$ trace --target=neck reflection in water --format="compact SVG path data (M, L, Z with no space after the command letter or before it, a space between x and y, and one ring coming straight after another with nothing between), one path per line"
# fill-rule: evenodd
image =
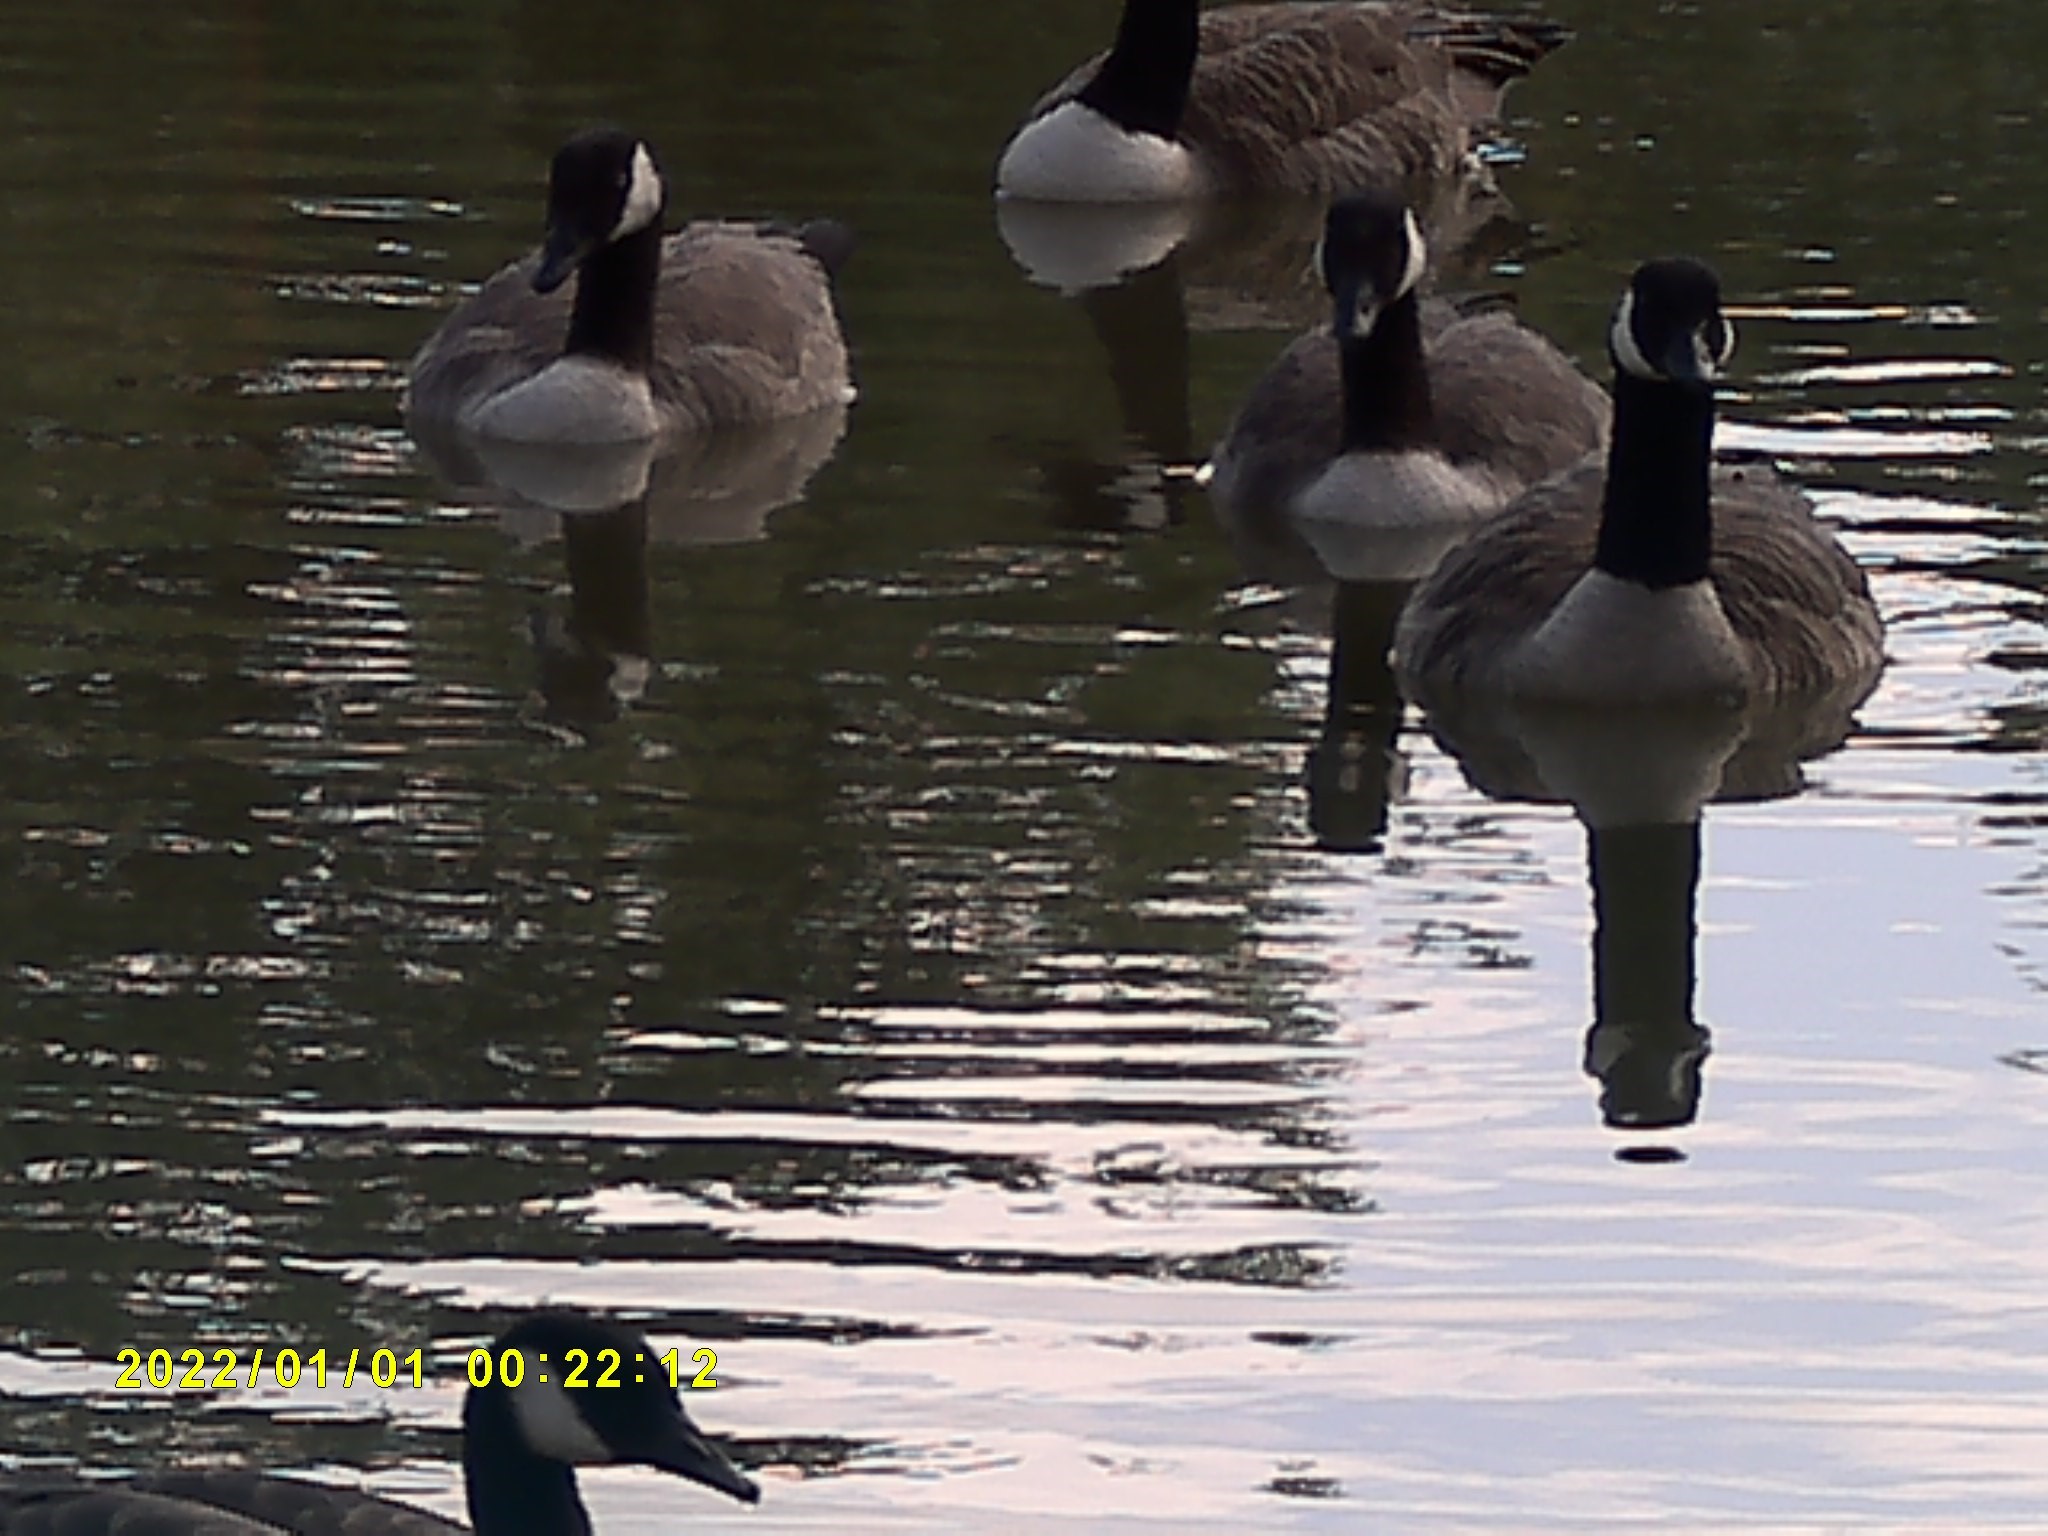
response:
M1796 795L1805 787L1804 764L1838 748L1847 737L1860 689L1837 696L1731 709L1601 711L1527 706L1441 709L1429 717L1430 729L1476 790L1494 799L1569 804L1587 830L1587 869L1593 905L1593 1022L1585 1039L1584 1070L1599 1081L1601 1119L1618 1132L1673 1131L1694 1123L1700 1112L1711 1031L1694 1017L1704 816L1713 801L1766 801ZM1684 1155L1673 1147L1632 1144L1617 1154L1628 1161L1676 1161Z

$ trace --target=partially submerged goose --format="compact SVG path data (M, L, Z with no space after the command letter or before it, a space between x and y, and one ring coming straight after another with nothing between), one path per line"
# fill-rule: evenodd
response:
M832 278L852 250L845 227L825 221L794 229L740 222L697 222L664 237L665 181L650 145L622 131L598 130L576 136L557 153L550 174L546 243L540 252L502 270L452 313L412 360L405 410L410 425L517 441L574 444L628 442L779 419L842 404L852 397L847 354L833 297Z
M1809 499L1767 467L1716 465L1712 462L1713 382L1735 347L1714 273L1694 261L1664 260L1640 266L1615 312L1608 343L1616 371L1610 450L1529 491L1449 553L1412 596L1396 631L1395 666L1406 693L1425 704L1472 693L1581 705L1729 703L1796 695L1865 696L1883 669L1882 624L1863 573L1831 533L1815 520Z
M1609 400L1559 349L1500 309L1469 313L1419 297L1428 254L1417 221L1400 200L1382 193L1342 198L1330 208L1316 262L1334 303L1333 325L1295 340L1255 386L1210 460L1212 494L1231 513L1283 512L1308 522L1343 524L1369 533L1434 532L1430 560L1466 526L1497 511L1528 486L1576 462L1605 441ZM1384 580L1420 576L1427 561L1417 570L1372 572Z
M591 1536L592 1526L577 1491L576 1466L631 1464L659 1468L754 1504L760 1490L703 1437L686 1415L652 1344L633 1331L568 1313L542 1313L522 1321L490 1346L494 1361L519 1350L527 1367L521 1385L508 1388L495 1370L489 1386L469 1388L463 1411L465 1486L473 1536ZM228 1470L155 1474L124 1484L0 1478L0 1536L278 1536L434 1536L465 1528L407 1505L293 1478ZM571 1350L587 1356L589 1385L562 1385ZM619 1352L615 1386L599 1386L606 1350Z
M1022 199L1110 203L1258 194L1330 195L1363 187L1419 187L1471 172L1479 138L1497 116L1504 89L1565 40L1563 29L1542 20L1464 14L1409 0L1247 4L1201 11L1197 0L1126 0L1114 45L1041 98L1005 149L995 174L998 194Z

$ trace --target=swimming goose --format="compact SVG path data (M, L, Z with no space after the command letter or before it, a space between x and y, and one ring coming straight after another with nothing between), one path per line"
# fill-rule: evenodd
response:
M525 1381L509 1389L495 1369L488 1386L469 1388L463 1410L465 1484L473 1536L590 1536L592 1527L577 1491L576 1466L629 1463L663 1469L753 1504L760 1490L699 1433L682 1408L653 1345L631 1330L573 1314L550 1312L529 1316L489 1346L494 1362L517 1350L525 1363ZM156 1474L122 1484L24 1479L0 1480L0 1536L276 1536L280 1531L325 1536L432 1536L465 1528L410 1506L296 1479L233 1471ZM589 1385L562 1385L572 1350L587 1357ZM607 1350L620 1355L616 1386L597 1386L608 1365Z
M1564 29L1546 21L1460 14L1408 0L1241 4L1201 12L1197 0L1126 0L1114 45L1041 98L1005 149L995 175L998 195L1032 200L1115 203L1258 194L1328 195L1369 186L1408 188L1471 174L1478 132L1497 115L1504 88L1565 40Z
M555 156L550 177L546 240L542 251L500 271L449 316L413 359L405 408L409 424L526 442L571 443L627 442L788 417L844 403L851 398L847 356L832 293L832 277L852 250L845 227L822 221L793 231L766 224L698 221L665 238L660 227L668 189L649 144L618 130L597 130L574 137ZM575 277L573 306L564 285Z
M1428 253L1416 219L1399 200L1380 193L1340 199L1329 210L1315 262L1335 305L1333 325L1298 338L1255 386L1210 460L1211 494L1235 516L1264 510L1376 532L1436 530L1430 558L1417 569L1338 572L1387 579L1420 577L1462 527L1497 511L1515 495L1604 443L1609 405L1604 393L1552 344L1499 309L1470 314L1418 296Z
M1592 705L1744 701L1797 694L1867 695L1883 667L1882 625L1863 572L1814 516L1808 499L1766 467L1713 464L1714 380L1735 346L1714 273L1690 260L1663 260L1640 266L1615 312L1608 343L1616 374L1610 450L1530 490L1450 552L1412 596L1395 633L1395 666L1406 693L1424 704L1466 692Z

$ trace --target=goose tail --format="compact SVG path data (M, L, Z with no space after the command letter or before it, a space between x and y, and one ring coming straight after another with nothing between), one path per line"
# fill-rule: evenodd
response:
M804 251L825 270L828 276L836 280L853 255L858 242L854 229L842 221L826 218L808 221L795 232Z
M1572 34L1566 26L1548 19L1436 13L1415 29L1415 36L1433 39L1445 49L1460 69L1502 87L1528 74L1541 60L1570 40Z

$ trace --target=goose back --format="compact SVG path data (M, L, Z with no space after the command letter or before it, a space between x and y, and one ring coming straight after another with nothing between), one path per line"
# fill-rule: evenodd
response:
M59 1482L0 1489L0 1536L278 1536L282 1531L305 1536L465 1536L467 1528L437 1516L360 1493L288 1479L241 1472L196 1472L159 1475L114 1485Z
M1860 702L1883 666L1882 627L1861 568L1814 517L1807 498L1767 466L1718 464L1712 474L1713 542L1707 586L1726 622L1745 691L1754 696L1807 695L1847 688ZM1535 488L1447 555L1411 598L1395 634L1395 667L1405 693L1425 705L1462 693L1515 693L1524 650L1592 570L1600 528L1605 465L1597 454ZM1620 669L1644 666L1643 656L1684 636L1611 633L1604 638ZM1662 625L1665 615L1644 607L1646 623ZM1646 593L1649 602L1675 596Z
M244 1471L216 1470L158 1474L136 1479L135 1487L147 1494L172 1498L197 1506L255 1520L265 1527L310 1536L467 1536L466 1526L422 1510L397 1504L359 1491Z
M654 356L644 385L657 434L677 434L775 420L845 403L852 395L847 354L835 307L830 264L844 259L844 237L836 226L820 225L794 231L776 225L706 221L689 225L663 240L654 319ZM453 312L413 360L405 410L410 422L469 430L482 407L547 375L560 394L535 406L565 421L611 412L624 369L562 356L573 303L567 286L542 295L531 286L541 258L536 253L501 270ZM565 428L559 435L569 440L594 436Z
M281 1526L228 1511L196 1506L184 1500L140 1492L126 1486L97 1485L51 1479L0 1485L0 1536L276 1536Z
M1202 192L1220 195L1259 193L1326 196L1371 185L1417 196L1433 184L1467 173L1476 136L1497 116L1503 89L1565 40L1563 29L1545 21L1452 13L1431 5L1350 0L1286 0L1276 3L1225 6L1201 12L1196 61L1176 137L1195 158ZM1044 96L1027 117L1026 128L1083 94L1109 56L1105 51L1086 62Z

